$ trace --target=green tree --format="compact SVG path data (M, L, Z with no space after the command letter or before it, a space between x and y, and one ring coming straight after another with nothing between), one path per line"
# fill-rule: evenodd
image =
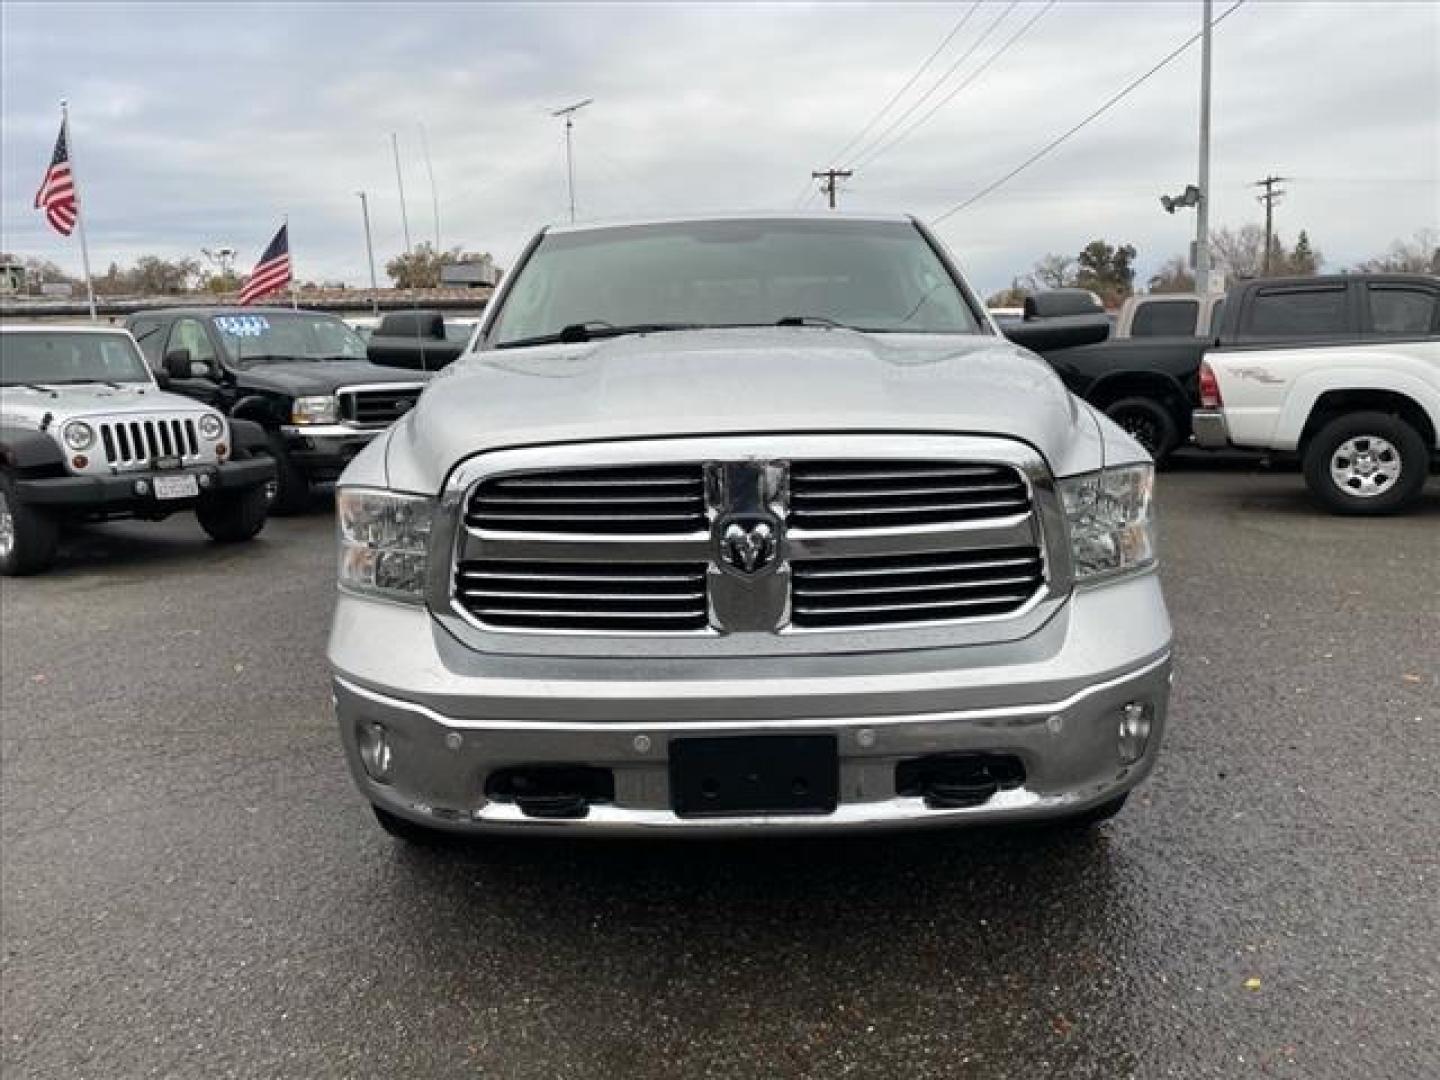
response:
M1286 257L1287 272L1293 275L1312 276L1317 274L1324 258L1312 246L1307 232L1302 229L1299 234L1294 248Z
M465 252L459 245L438 254L431 244L422 242L411 250L388 261L385 268L395 287L404 289L437 288L440 283L442 265L467 264L490 261L489 253Z
M1131 244L1113 246L1098 238L1086 245L1075 259L1079 267L1075 285L1096 292L1108 306L1113 306L1133 293L1135 273L1133 262L1137 251Z

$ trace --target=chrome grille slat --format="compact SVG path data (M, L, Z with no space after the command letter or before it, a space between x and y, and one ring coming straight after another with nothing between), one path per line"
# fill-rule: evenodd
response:
M503 629L545 631L576 629L625 633L649 631L678 632L704 630L707 624L708 605L704 564L675 565L635 563L633 574L612 563L551 563L493 560L462 562L457 568L455 597L473 616L485 624Z
M106 464L116 468L134 469L154 467L159 459L168 458L188 464L208 458L201 445L195 419L190 417L160 417L147 419L101 419L94 421L99 437L99 444Z
M342 388L337 394L340 418L358 427L387 427L412 409L425 386L420 383L364 387Z
M705 529L707 518L701 465L664 465L565 469L552 472L497 476L481 482L472 493L467 509L466 525L483 531L607 536L646 535L689 535Z
M977 551L972 554L930 553L827 559L798 559L792 566L792 622L797 628L838 629L913 622L943 621L1013 613L1044 587L1044 562L1037 547Z
M831 460L796 463L790 476L790 522L796 529L835 532L979 521L1026 513L1032 509L1028 484L1018 469L1004 464L960 465L952 462Z

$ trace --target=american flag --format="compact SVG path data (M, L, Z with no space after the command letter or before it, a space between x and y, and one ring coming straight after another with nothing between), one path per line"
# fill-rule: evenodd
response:
M290 255L288 245L288 223L282 226L265 250L239 295L239 304L248 305L261 297L290 283L292 279Z
M69 236L74 228L78 215L77 201L69 158L67 125L63 120L49 167L35 196L34 207L45 211L48 222L62 235Z

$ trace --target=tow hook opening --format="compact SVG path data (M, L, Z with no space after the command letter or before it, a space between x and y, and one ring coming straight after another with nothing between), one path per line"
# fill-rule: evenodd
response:
M612 771L604 768L584 766L517 766L496 771L486 779L485 794L491 801L514 804L528 817L558 819L585 818L591 805L614 802L614 779Z
M1022 762L1014 755L990 753L960 753L931 755L899 762L896 768L896 789L898 795L922 797L930 809L956 809L982 805L999 791L1017 788L1025 782L1025 771Z

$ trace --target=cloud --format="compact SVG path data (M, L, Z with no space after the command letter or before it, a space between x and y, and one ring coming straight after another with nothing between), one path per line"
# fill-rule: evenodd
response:
M418 125L426 124L440 194L442 243L492 251L507 262L536 227L567 215L563 130L548 110L587 96L597 101L576 119L576 197L583 217L611 217L725 208L787 208L809 193L808 171L826 166L966 10L958 5L107 5L6 5L0 13L3 108L0 247L78 265L74 244L49 233L29 203L54 138L59 97L72 99L75 148L95 265L228 243L251 260L288 212L299 274L320 279L366 280L357 189L369 191L379 261L404 247L389 134L399 133L412 238L429 240L435 231ZM1250 182L1272 172L1294 177L1276 220L1287 237L1304 227L1334 264L1361 259L1440 216L1440 9L1428 4L1251 2L1216 30L1213 221L1234 226L1259 216ZM1079 119L1198 28L1198 4L1065 4L1060 4L915 133L856 172L841 204L933 216L980 189ZM1192 50L1075 138L939 230L983 290L1001 286L1047 251L1074 251L1095 236L1137 244L1142 272L1187 248L1194 216L1161 212L1157 195L1179 190L1195 176L1198 50ZM923 89L1005 9L985 4L913 91ZM1041 6L1024 0L955 78L962 79Z

